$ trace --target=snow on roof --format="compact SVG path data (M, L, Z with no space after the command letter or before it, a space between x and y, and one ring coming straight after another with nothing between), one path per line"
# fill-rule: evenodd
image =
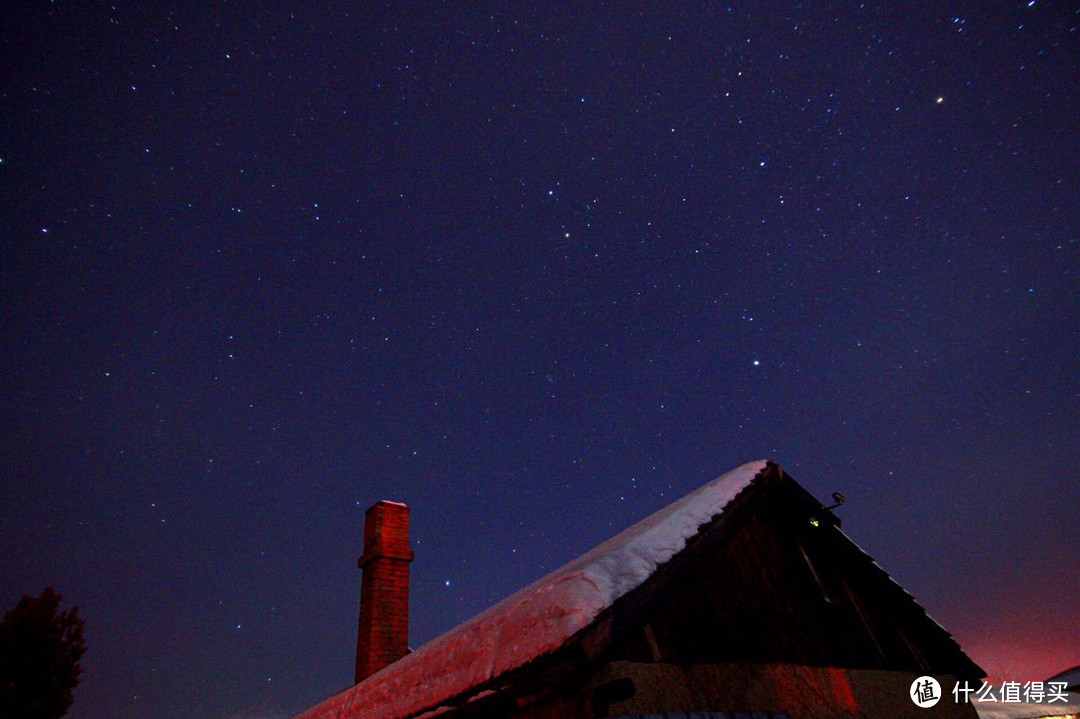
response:
M616 600L641 585L658 568L683 549L700 527L715 518L766 466L764 459L740 466L678 500L452 630L358 684L299 716L360 716L376 718L406 716L467 692L491 679L559 648L570 638L589 625Z

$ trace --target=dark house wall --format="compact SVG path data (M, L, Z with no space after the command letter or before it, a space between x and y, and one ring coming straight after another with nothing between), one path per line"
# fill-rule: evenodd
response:
M730 529L701 535L696 545L685 550L691 560L671 569L679 573L678 580L666 582L641 624L612 649L612 659L674 663L779 663L946 674L976 679L983 673L910 597L825 517L815 525L810 520L821 506L786 476L761 489L764 494L751 504L729 508L722 519Z

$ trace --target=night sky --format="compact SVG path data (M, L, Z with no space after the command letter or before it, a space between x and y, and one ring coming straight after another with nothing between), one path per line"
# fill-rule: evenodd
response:
M1080 661L1076 543L1080 529L1080 11L1076 2L1010 2L463 5L9 2L0 10L2 394L0 609L51 584L85 617L88 650L71 717L281 717L347 687L353 671L364 509L383 498L412 505L412 645L417 647L667 503L747 460L773 459L820 499L844 492L843 527L997 680L1041 679Z

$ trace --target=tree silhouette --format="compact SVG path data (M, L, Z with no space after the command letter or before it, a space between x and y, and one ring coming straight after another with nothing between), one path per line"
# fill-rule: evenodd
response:
M73 693L82 670L78 663L85 651L83 636L83 622L78 616L77 607L58 613L61 596L50 587L45 589L39 597L24 596L13 609L6 613L0 625L0 719L55 719L64 715L73 702Z

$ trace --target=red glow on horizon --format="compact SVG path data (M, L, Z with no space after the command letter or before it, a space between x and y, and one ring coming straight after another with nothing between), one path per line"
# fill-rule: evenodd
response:
M1042 681L1080 664L1080 636L1072 606L1074 602L1067 583L1052 583L1036 588L1004 582L995 582L989 577L985 577L969 586L972 598L962 606L952 607L954 614L945 625L964 650L987 674L987 681L998 686L1003 681Z
M1046 634L1028 634L1015 627L989 629L984 636L970 639L962 645L968 655L987 672L986 681L996 685L1004 681L1042 681L1080 663L1080 658L1074 645L1077 639L1061 635L1059 644L1048 640Z

